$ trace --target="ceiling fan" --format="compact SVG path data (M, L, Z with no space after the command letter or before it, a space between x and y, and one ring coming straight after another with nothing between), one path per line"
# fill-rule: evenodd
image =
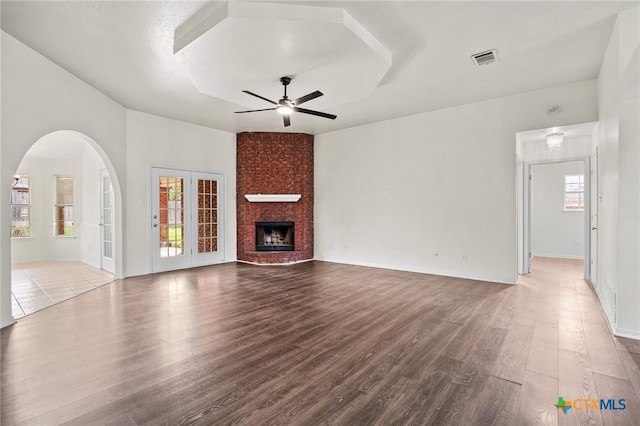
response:
M283 115L284 127L290 126L290 115L293 111L331 119L333 120L338 117L335 115L298 107L298 105L321 96L324 94L319 91L315 91L299 98L294 100L289 99L287 95L287 87L291 81L291 77L286 76L279 78L284 87L284 95L277 103L271 100L251 92L247 90L243 90L243 92L255 97L259 98L277 106L275 107L263 109L240 111L236 111L236 113L248 113L252 112L276 110Z

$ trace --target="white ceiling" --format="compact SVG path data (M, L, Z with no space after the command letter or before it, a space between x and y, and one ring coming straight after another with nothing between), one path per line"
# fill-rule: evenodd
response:
M606 1L507 1L503 2L361 1L268 2L343 8L392 54L392 66L368 98L330 108L326 112L339 115L335 121L296 113L287 131L317 134L358 125L597 77L617 12L638 5L638 1L618 2ZM4 1L0 2L2 29L128 108L233 132L252 131L285 131L275 111L235 115L243 106L200 93L173 54L175 30L203 8L225 7L225 2L151 1ZM234 85L268 97L273 90L280 94L279 74L265 62L254 65L266 73L261 81L255 81L255 74L229 60L228 67L234 70ZM469 55L496 48L501 61L482 67L475 66ZM249 53L259 45L253 37L237 37L230 48ZM295 78L290 85L290 98L307 94L295 91ZM353 63L348 70L354 73L366 73ZM313 110L320 104L319 99L304 105ZM302 80L305 71L291 70ZM285 51L273 51L280 58L286 58ZM315 89L325 92L321 80ZM264 85L272 80L273 88Z

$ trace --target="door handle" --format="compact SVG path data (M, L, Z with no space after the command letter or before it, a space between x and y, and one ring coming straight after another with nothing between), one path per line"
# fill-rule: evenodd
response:
M596 227L592 227L591 230L595 230L598 228Z

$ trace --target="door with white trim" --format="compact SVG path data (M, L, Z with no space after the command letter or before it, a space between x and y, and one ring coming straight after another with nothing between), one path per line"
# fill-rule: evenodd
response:
M220 262L224 260L224 236L222 231L223 193L223 175L210 173L192 172L191 177L192 182L191 201L193 221L193 235L191 251L192 255L191 266L198 266Z
M152 233L152 271L156 272L179 269L217 263L224 260L224 245L222 231L222 213L224 178L222 174L195 172L184 170L165 169L153 167L152 172L152 215L151 219Z
M591 207L589 225L590 238L589 271L588 277L594 287L598 287L598 212L598 205L599 201L598 186L598 150L597 147L591 158L590 185L590 203Z
M100 170L101 188L101 220L100 224L101 240L101 268L106 271L114 273L114 196L113 189L110 177L106 169Z

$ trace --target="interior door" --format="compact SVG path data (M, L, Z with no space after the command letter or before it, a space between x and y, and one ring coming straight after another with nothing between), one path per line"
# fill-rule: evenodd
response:
M598 270L598 207L599 202L598 183L598 151L597 148L591 158L590 185L590 244L589 267L589 272L588 276L593 286L597 287L598 278L597 274Z
M223 215L223 190L224 184L223 175L219 174L157 168L152 168L152 215L151 219L152 233L152 271L156 272L179 269L216 263L224 260Z
M100 174L101 176L101 220L100 224L101 234L101 268L109 272L114 273L114 198L113 189L110 177L106 169L102 169Z

